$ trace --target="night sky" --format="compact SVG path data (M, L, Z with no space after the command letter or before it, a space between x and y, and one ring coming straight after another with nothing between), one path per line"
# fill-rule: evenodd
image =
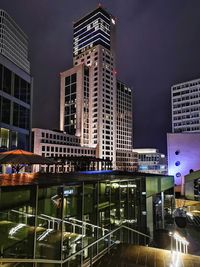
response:
M166 133L171 131L170 86L176 83L200 77L200 0L107 0L100 3L117 18L117 70L118 78L133 88L134 92L134 147L155 147L166 153ZM0 7L8 12L29 37L30 57L34 84L33 127L47 128L52 129L59 128L59 73L72 67L72 33L73 21L77 20L97 7L99 1L89 0L82 1L56 0L0 0Z

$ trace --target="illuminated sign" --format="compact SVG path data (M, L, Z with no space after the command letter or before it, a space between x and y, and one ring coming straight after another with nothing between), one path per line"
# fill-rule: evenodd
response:
M66 196L74 194L74 190L72 189L66 189L68 190L64 190L64 196Z

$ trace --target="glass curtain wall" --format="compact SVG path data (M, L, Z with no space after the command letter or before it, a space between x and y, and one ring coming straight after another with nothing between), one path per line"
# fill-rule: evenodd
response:
M34 250L34 241L35 217L36 205L35 207L36 199L35 200L36 193L35 188L27 187L2 187L0 194L0 249L1 257L6 258L33 258Z
M63 197L63 186L40 186L38 190L37 213L35 240L36 244L36 258L51 259L57 260L61 260L61 250L62 228L62 223Z
M41 185L2 187L0 193L0 247L1 257L8 258L32 258L57 261L64 260L84 248L84 252L77 256L71 258L70 263L75 266L79 266L89 258L91 254L94 255L105 249L110 243L119 238L118 236L114 236L110 239L106 238L95 247L88 249L86 247L97 239L104 236L111 230L123 224L138 229L141 222L141 209L145 209L142 203L141 196L141 184L132 179L122 180L106 180L87 182L77 182L73 184L47 185L48 184ZM45 266L49 267L52 265L46 264L47 265L38 264L39 267ZM28 264L23 266L30 267Z

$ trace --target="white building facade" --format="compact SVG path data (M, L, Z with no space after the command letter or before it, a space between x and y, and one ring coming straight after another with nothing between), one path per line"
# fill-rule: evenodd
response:
M112 161L113 169L136 170L136 157L132 150L132 90L120 82L117 83L116 75L115 38L115 18L101 7L99 7L75 23L74 24L73 53L73 67L61 73L60 110L60 129L68 134L72 134L80 138L80 145L96 149L96 157L102 159ZM127 158L122 159L122 156Z
M68 157L85 157L90 158L88 157L95 158L96 156L96 149L88 147L80 146L80 140L78 137L61 132L44 129L37 128L33 128L32 133L33 131L33 152L42 156L54 159L60 158L60 159ZM56 165L51 165L49 171L52 172L70 172L74 171L74 166L71 162L66 160L64 166L60 166L56 167ZM47 171L47 166L43 166L42 169ZM38 168L34 170L39 172L39 166L35 166ZM98 167L101 169L101 166Z
M195 79L197 80L193 80L178 84L172 86L171 90L172 110L172 132L174 133L187 132L200 132L200 79Z

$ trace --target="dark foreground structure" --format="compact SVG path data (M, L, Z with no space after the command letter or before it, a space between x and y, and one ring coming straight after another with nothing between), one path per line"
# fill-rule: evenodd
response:
M153 236L153 230L164 227L164 210L172 211L174 203L174 181L172 176L166 176L147 174L111 171L94 172L88 172L65 174L17 174L0 176L0 262L1 266L15 266L26 267L35 266L39 267L44 266L50 267L67 266L90 266L92 260L109 246L119 242L124 238L132 243L137 239L137 244L147 244L150 240L149 235Z

